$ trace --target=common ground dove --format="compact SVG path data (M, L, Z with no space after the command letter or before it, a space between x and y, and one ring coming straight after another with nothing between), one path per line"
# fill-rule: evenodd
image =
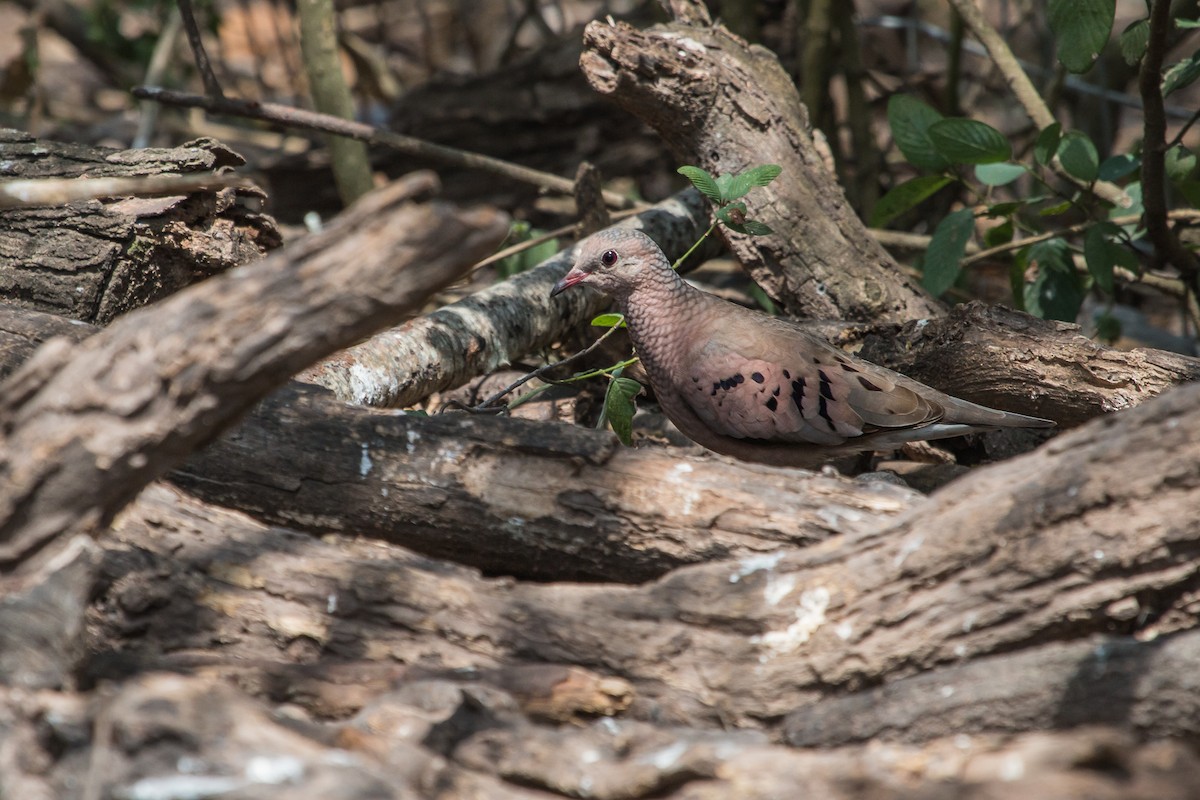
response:
M836 456L867 450L895 448L907 442L942 438L1005 427L1052 427L1049 420L996 410L952 397L902 375L847 354L789 322L738 306L690 286L674 271L656 242L638 230L614 228L598 232L581 243L572 269L553 287L552 296L580 283L612 295L624 313L629 333L662 409L683 434L706 448L745 460L781 465L810 467Z

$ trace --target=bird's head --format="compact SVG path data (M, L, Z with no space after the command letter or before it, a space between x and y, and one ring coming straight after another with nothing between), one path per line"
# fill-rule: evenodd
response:
M672 270L658 245L644 233L632 229L617 228L600 231L579 243L574 266L551 290L552 297L577 284L589 285L611 296L618 297L628 296L640 281L648 280L655 269Z

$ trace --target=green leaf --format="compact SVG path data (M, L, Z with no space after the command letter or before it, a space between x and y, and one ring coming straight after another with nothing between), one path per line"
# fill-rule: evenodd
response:
M1082 181L1089 182L1095 181L1098 175L1099 161L1097 149L1088 136L1080 131L1069 131L1063 138L1058 149L1058 156L1063 167L1068 173Z
M952 178L941 175L927 175L917 177L893 187L875 206L869 223L871 227L881 228L900 215L927 199L945 186L953 182Z
M609 328L614 327L626 327L626 325L623 314L617 313L606 313L596 316L591 322L592 326Z
M745 204L741 202L736 202L716 208L715 215L718 219L727 226L739 225L745 221L745 215L747 208Z
M770 296L756 283L752 281L747 288L748 293L758 304L761 309L769 315L774 316L778 314L778 310L776 305Z
M1103 224L1096 224L1089 228L1084 238L1084 255L1088 270L1094 279L1098 287L1111 296L1113 289L1113 271L1116 261L1112 251L1115 247L1108 239Z
M1192 176L1195 171L1197 163L1197 157L1189 149L1182 145L1175 145L1165 152L1165 170L1171 181L1177 184L1182 183Z
M770 184L782 171L782 167L775 165L760 165L731 177L727 186L721 187L725 202L737 199L744 196L754 187L764 187Z
M948 168L949 162L940 155L930 139L928 133L930 126L945 118L940 113L926 104L910 96L898 94L889 99L887 112L889 124L896 144L908 161L913 165L923 170L938 171Z
M610 382L606 393L602 415L622 443L628 446L632 446L632 419L636 409L635 397L642 392L642 385L633 379L622 377L614 377Z
M525 250L518 252L499 261L496 267L497 273L501 278L508 278L533 268L557 253L560 249L557 239L549 239ZM512 244L524 242L544 234L544 231L533 228L528 222L520 221L513 223L506 241Z
M1006 244L1012 241L1014 233L1014 221L1010 218L1000 224L990 227L984 232L983 239L985 247L991 248Z
M1164 97L1193 83L1200 75L1200 52L1196 52L1191 58L1176 63L1166 68L1163 73L1162 92Z
M1126 63L1132 66L1140 61L1147 48L1149 36L1149 20L1144 18L1130 23L1125 29L1121 35L1119 42L1120 51Z
M715 178L716 185L721 193L722 198L721 202L726 203L731 199L729 196L730 189L734 176L728 173L722 173Z
M755 236L769 235L774 232L771 228L765 224L754 220L747 220L740 228L737 232Z
M960 263L975 226L974 213L969 207L950 214L941 221L935 230L925 255L923 284L930 293L936 296L941 294L953 285L960 273Z
M1016 201L1008 201L994 204L988 207L985 214L990 217L1006 217L1020 210L1030 203L1039 202L1042 198L1035 197L1024 200Z
M707 171L695 166L680 166L676 172L685 176L697 190L715 204L721 204L723 200L722 194L715 180Z
M1131 154L1118 154L1105 159L1100 165L1098 171L1098 179L1106 181L1116 181L1138 170L1141 164L1139 156Z
M1115 16L1115 2L1111 0L1048 0L1047 8L1049 25L1057 40L1059 60L1072 72L1079 73L1087 71L1093 64L1109 38Z
M1039 268L1074 274L1073 260L1068 244L1060 237L1039 242L1029 247L1028 252L1028 260L1031 265Z
M1175 184L1175 188L1180 192L1189 207L1196 208L1200 208L1200 181L1194 180L1185 180Z
M753 186L766 187L777 177L782 173L782 166L771 164L755 166L741 175L748 179Z
M724 199L727 201L736 200L746 195L754 186L751 182L746 174L742 173L731 177L727 187L723 189Z
M1053 159L1058 149L1062 136L1062 127L1060 123L1056 122L1041 131L1036 140L1034 148L1034 153L1036 161L1043 166L1048 165Z
M1104 312L1096 316L1095 320L1096 326L1096 337L1102 341L1111 345L1117 341L1122 335L1122 327L1120 321L1108 312Z
M1077 316L1085 294L1082 280L1073 269L1069 248L1062 239L1052 239L1032 246L1026 255L1027 262L1035 277L1024 286L1024 304L1027 312L1039 317L1072 322Z
M1072 203L1068 200L1056 204L1039 210L1038 214L1043 217L1050 216L1056 216L1066 212L1072 208Z
M977 120L954 118L949 118L933 123L928 130L928 134L939 155L954 163L981 164L1005 161L1012 156L1011 144L1007 138L993 127Z
M984 185L996 187L1003 186L1013 182L1026 173L1026 166L1018 164L1003 162L1002 163L978 164L974 167L976 178Z

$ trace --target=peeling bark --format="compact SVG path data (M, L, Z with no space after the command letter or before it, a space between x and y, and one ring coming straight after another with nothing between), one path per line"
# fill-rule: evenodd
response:
M0 294L8 303L104 325L120 315L158 300L192 283L258 258L281 243L273 221L255 210L262 197L261 192L227 189L215 192L197 192L185 197L121 198L0 212ZM199 140L174 149L113 150L37 140L18 131L0 130L0 143L5 155L5 178L100 177L182 174L239 166L244 159L213 140Z

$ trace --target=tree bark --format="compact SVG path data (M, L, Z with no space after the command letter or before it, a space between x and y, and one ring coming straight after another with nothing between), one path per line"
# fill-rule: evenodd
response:
M974 471L879 530L844 535L802 549L784 548L773 554L683 567L642 586L538 584L482 579L469 570L331 537L316 540L258 526L223 511L198 511L160 489L146 494L120 519L109 590L93 617L94 649L112 651L134 665L175 653L214 659L319 660L394 658L400 662L490 668L514 660L571 664L629 681L637 695L628 712L639 719L696 726L778 727L786 717L834 695L867 689L924 671L1057 642L1081 642L1099 633L1148 640L1194 629L1200 525L1192 511L1200 500L1200 386L1192 384L1116 416L1092 421L1034 453ZM1104 702L1069 695L1074 721L1112 721ZM1155 732L1189 736L1194 713L1164 718ZM1107 468L1118 460L1128 481L1114 482ZM1047 698L1059 679L1048 672Z
M0 212L0 293L9 303L103 325L121 315L160 299L196 281L259 258L281 242L272 219L255 211L262 193L227 188L216 192L196 192L185 197L121 198ZM217 142L202 139L174 149L113 150L37 140L18 131L0 130L0 143L6 159L5 177L20 178L122 177L158 174L184 174L242 165L243 159Z
M504 234L506 218L493 211L460 212L446 205L410 202L436 185L429 173L410 177L362 202L336 226L258 264L190 288L72 347L62 338L49 343L6 382L0 413L0 565L9 570L65 532L98 530L145 485L238 418L242 412L303 365L402 317L496 244ZM395 253L401 254L407 270L397 281Z
M446 414L429 417L385 413L333 403L325 393L299 387L275 393L234 431L193 457L171 479L203 499L245 511L268 522L305 530L367 536L498 574L538 580L603 580L634 583L657 577L680 565L766 552L878 527L922 500L917 492L892 485L764 467L662 447L625 448L610 434L579 426L474 415Z
M1093 417L1128 409L1174 386L1200 379L1200 359L1146 347L1123 352L1097 343L1080 334L1077 325L1041 319L999 306L972 303L956 306L947 316L881 329L866 338L858 355L903 373L953 395L979 403L1048 418L1065 427L1077 425Z

